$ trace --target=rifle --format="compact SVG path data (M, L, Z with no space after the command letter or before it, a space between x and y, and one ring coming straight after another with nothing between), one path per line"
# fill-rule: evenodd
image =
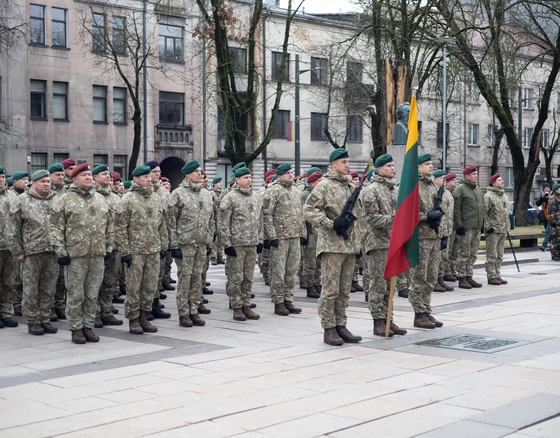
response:
M443 183L438 190L438 194L435 200L434 209L433 207L432 211L439 211L443 214L446 214L445 213L441 207L443 196L443 195L445 188ZM432 227L435 231L437 235L439 232L439 221L436 226Z
M363 178L360 183L358 187L356 187L351 196L347 201L340 216L341 217L345 217L351 224L358 219L352 212L354 208L362 188L365 178ZM340 235L346 240L350 239L345 229L337 229L336 231L338 235Z
M507 239L508 238L510 245L510 246L518 272L520 272L519 264L518 263L515 252L513 246L511 237L509 233L506 228Z

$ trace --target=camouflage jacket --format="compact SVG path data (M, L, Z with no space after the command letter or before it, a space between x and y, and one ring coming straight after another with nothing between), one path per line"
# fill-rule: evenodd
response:
M173 192L169 201L168 218L168 225L170 232L170 249L175 249L187 245L200 245L211 246L215 232L214 209L214 204L211 195L208 190L202 188L202 184L194 184L185 179Z
M11 245L11 243L8 236L10 235L9 219L9 215L12 205L17 199L17 195L10 190L9 191L5 185L4 187L0 187L0 251L9 250Z
M304 221L301 214L302 208L299 190L290 182L287 183L276 181L269 188L265 193L263 204L264 224L264 235L266 240L283 239L301 237L306 237L307 233Z
M54 250L50 234L50 224L51 212L56 201L56 194L51 190L46 197L41 197L32 188L26 193L17 197L10 210L11 219L10 224L11 251L15 257L22 255L26 256Z
M168 234L163 207L160 199L154 195L152 187L143 187L133 182L128 193L122 197L115 212L115 239L118 251L123 255L134 254L141 254L146 255L168 249Z
M366 254L373 249L388 249L395 211L398 193L398 181L394 178L386 178L376 174L372 176L373 182L361 191L357 202L356 215L359 219L358 224L362 235L361 244L362 253Z
M64 178L63 182L66 189L67 187L67 189L73 184L73 180L69 177L65 175Z
M484 212L484 201L482 191L477 184L464 179L453 191L454 201L454 228L476 229L480 230L483 226Z
M560 228L560 193L552 192L548 202L548 209L550 225L556 228Z
M435 230L431 228L427 221L427 214L434 208L438 190L434 183L434 179L431 175L429 176L420 174L418 175L419 183L419 220L418 231L419 239L434 239L438 237ZM442 221L444 220L445 216L444 214Z
M72 184L64 195L57 197L53 204L51 220L51 239L58 257L68 256L72 258L81 257L102 257L113 249L113 220L106 202L94 189L84 190Z
M235 187L229 191L227 195L222 199L218 219L219 232L221 241L226 248L231 246L235 247L242 246L255 246L263 241L263 225L262 202L257 193L250 188L246 189L245 188Z
M438 236L442 238L451 236L453 231L454 219L454 199L452 193L448 190L444 190L442 200L441 206L445 214L442 218L438 232Z
M53 192L56 196L60 196L65 193L67 192L66 187L63 183L59 184L57 184L51 181L51 192Z
M94 184L94 187L97 193L101 194L107 203L109 207L111 213L113 216L121 199L118 195L115 194L110 186L104 187L99 186Z
M343 175L329 168L329 171L324 175L323 179L313 190L308 198L304 207L304 218L314 226L317 233L317 245L316 254L318 255L324 252L335 253L352 253L356 254L360 252L359 235L355 229L355 223L346 231L350 239L346 240L337 234L333 227L333 221L341 214L346 202L351 195L351 187L350 182L352 178L348 175Z
M303 213L303 207L305 204L313 189L311 185L306 182L304 187L300 195L302 204L302 215ZM307 232L307 239L313 232L313 227L311 223L305 219L305 223Z
M503 189L500 189L489 186L484 197L484 210L485 230L494 229L494 232L499 233L506 233L509 228L509 201Z

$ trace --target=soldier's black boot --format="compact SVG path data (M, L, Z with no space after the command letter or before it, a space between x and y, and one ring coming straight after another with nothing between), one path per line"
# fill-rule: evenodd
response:
M246 321L247 319L241 308L234 308L233 311L233 319L237 321Z
M324 343L329 344L327 345L338 346L343 345L344 341L339 335L337 332L336 327L332 327L324 330Z
M151 313L154 319L157 318L161 318L159 319L166 318L170 318L171 314L162 310L159 306L159 299L154 299L152 306L152 309Z

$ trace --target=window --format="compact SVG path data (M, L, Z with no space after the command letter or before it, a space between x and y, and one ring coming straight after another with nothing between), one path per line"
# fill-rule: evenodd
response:
M126 170L127 156L125 155L114 155L113 158L113 170L119 172L121 176L121 178L125 179L127 178L126 174Z
M506 169L505 188L509 189L513 189L514 187L514 176L513 167L507 167Z
M474 81L470 81L467 85L467 102L471 104L475 104L478 103L479 99L479 91L477 86L475 82Z
M31 80L30 89L31 115L31 119L46 119L46 81L38 80Z
M45 45L45 6L32 4L30 6L30 43L34 44L38 44Z
M278 110L274 129L273 138L286 139L287 137L287 126L290 121L290 111L286 110Z
M347 141L350 142L355 142L362 143L363 119L358 115L348 115L347 118L347 132L348 130Z
M512 87L509 91L509 102L510 108L517 108L518 90L517 88Z
M532 109L533 89L531 88L524 88L523 108L524 109Z
M108 155L102 154L94 154L93 157L93 167L99 166L100 165L104 165L108 164Z
M487 125L487 133L486 138L487 146L489 147L493 147L494 145L495 137L496 139L495 133L498 129L498 126L494 125Z
M184 94L180 93L166 92L159 92L159 123L163 125L184 125Z
M272 59L271 68L272 80L277 81L279 77L280 69L282 62L282 52L272 52ZM289 70L290 56L291 55L287 54L285 75L283 81L285 82L289 82Z
M105 14L95 13L93 14L92 35L92 51L97 52L105 52L105 37L106 33L105 28Z
M161 60L175 62L181 62L183 59L183 27L159 24L159 56Z
M68 153L54 153L53 156L53 163L63 163L61 162L70 157Z
M544 149L548 149L549 145L549 130L547 129L542 129L540 137L540 147Z
M67 26L66 21L67 13L66 9L55 8L53 7L51 11L52 17L52 46L57 47L67 47Z
M232 58L234 73L239 74L247 74L247 50L243 48L230 48Z
M479 125L470 123L469 125L468 134L468 145L473 146L477 146L478 144L479 129Z
M127 120L126 113L126 88L114 87L113 90L113 124L126 124Z
M93 85L93 121L99 123L107 123L107 87L103 86Z
M112 16L112 44L114 52L118 54L126 54L126 32L125 34L126 26L126 17Z
M523 148L528 149L530 148L531 141L533 134L533 128L524 128L523 131L523 135L522 144Z
M437 148L443 148L443 123L438 121L437 126ZM449 149L449 123L447 123L446 126L446 141L447 149Z
M39 170L46 170L47 168L47 154L45 153L31 153L31 173L33 173Z
M363 70L363 66L361 63L349 61L347 63L347 82L356 83L360 83L362 82Z
M62 82L53 82L53 120L61 120L68 121L68 83Z
M326 125L328 120L328 115L321 113L311 113L311 140L326 140L327 137L324 131Z
M318 85L326 85L327 83L328 68L327 59L321 58L311 57L311 84Z

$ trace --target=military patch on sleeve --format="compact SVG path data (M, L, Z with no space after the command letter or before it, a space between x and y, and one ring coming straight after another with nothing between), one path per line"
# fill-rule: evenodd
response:
M309 205L313 206L317 204L320 199L316 194L311 194L307 199L306 204Z
M265 209L265 210L269 208L270 202L270 198L269 196L265 196L263 204L263 209Z

